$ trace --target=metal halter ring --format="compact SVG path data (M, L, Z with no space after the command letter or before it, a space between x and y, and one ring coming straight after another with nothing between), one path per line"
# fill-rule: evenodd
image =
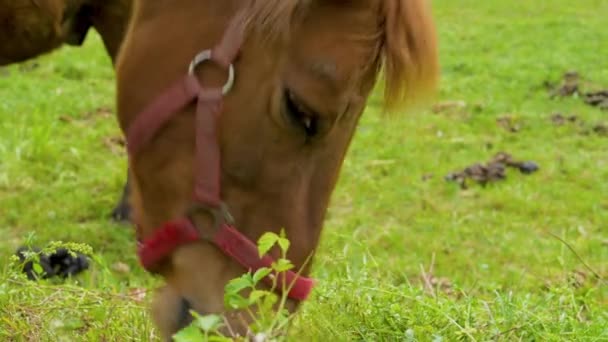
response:
M197 54L191 62L189 66L189 74L193 74L195 68L199 65L206 61L210 61L214 59L212 59L212 50L203 50ZM222 94L225 95L233 88L235 77L235 73L234 68L232 62L228 69L228 80L222 88Z
M186 213L186 217L190 219L194 224L193 217L196 211L200 210L206 212L212 216L213 220L213 225L212 227L213 231L211 235L201 231L201 236L205 237L210 240L211 240L216 231L220 228L222 224L234 225L234 219L230 213L228 207L225 202L221 201L218 207L212 207L199 203L195 203L188 209Z

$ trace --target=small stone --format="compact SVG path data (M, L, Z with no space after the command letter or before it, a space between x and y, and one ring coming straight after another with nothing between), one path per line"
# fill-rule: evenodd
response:
M530 174L535 172L539 170L539 167L535 162L531 161L525 161L520 164L519 167L520 172L526 174Z
M114 264L113 263L112 268L113 270L119 273L126 274L130 272L130 268L127 264L120 262L118 262Z

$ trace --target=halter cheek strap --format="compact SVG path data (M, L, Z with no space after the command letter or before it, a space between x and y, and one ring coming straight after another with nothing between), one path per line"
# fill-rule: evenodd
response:
M195 184L193 194L194 210L206 210L214 215L213 232L207 232L196 226L187 215L178 220L166 223L160 227L149 237L138 243L138 256L143 267L153 273L162 261L166 259L181 246L202 240L211 242L225 254L248 270L254 272L263 267L270 267L274 261L269 255L260 257L256 246L233 226L231 218L221 199L220 190L221 163L219 141L217 134L219 120L222 110L224 96L231 90L234 82L234 68L232 64L243 42L243 20L237 15L231 22L220 43L212 50L204 50L196 56L190 65L188 74L183 77L164 91L137 116L127 132L127 146L130 159L138 154L154 137L178 111L196 102L195 130L196 134L195 169ZM306 300L315 284L313 279L301 276L292 271L286 271L284 275L264 278L264 282L271 286L275 281L277 292L287 288L288 297L297 300ZM222 88L203 88L194 74L195 69L200 63L213 62L228 70L228 80ZM140 227L137 234L141 236Z

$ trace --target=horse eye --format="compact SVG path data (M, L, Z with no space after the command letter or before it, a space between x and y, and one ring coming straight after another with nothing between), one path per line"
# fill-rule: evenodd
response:
M307 137L313 137L319 133L318 115L315 112L311 110L299 101L291 91L287 89L284 96L286 114L292 123L303 129Z

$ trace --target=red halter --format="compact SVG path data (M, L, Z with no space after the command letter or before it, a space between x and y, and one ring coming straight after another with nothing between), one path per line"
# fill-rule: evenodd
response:
M200 227L196 227L188 216L173 222L168 222L156 230L152 236L139 243L138 253L141 264L147 270L152 272L160 262L167 258L180 246L203 239L212 243L246 269L254 272L263 267L270 267L274 260L267 255L260 258L255 244L234 228L229 212L221 200L220 189L220 149L217 134L218 119L222 109L224 95L231 90L234 80L234 69L232 64L243 42L244 21L238 14L230 23L220 43L211 50L206 50L198 54L191 63L188 74L169 87L140 113L129 128L127 134L128 150L130 157L135 156L143 146L147 145L175 113L196 101L196 141L194 202L193 210L204 209L212 213L215 218L214 230L211 234L203 232ZM194 70L199 64L212 61L229 70L229 78L223 88L203 88L194 74ZM314 286L314 280L299 275L291 271L287 271L284 277L274 277L277 282L277 290L288 289L288 297L298 300L305 300ZM272 284L272 278L266 277L264 281L268 284Z

